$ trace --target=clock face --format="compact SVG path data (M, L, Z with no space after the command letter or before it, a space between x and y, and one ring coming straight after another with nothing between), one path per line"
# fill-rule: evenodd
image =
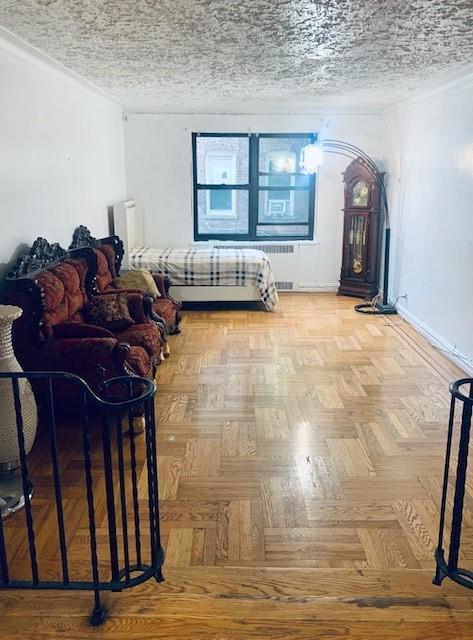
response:
M368 186L365 182L361 181L356 182L352 190L352 206L361 206L368 207L368 201L369 191Z

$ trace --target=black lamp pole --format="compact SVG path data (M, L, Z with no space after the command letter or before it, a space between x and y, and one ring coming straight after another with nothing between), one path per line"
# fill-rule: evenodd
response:
M382 314L397 314L396 307L388 302L389 267L390 255L390 234L391 234L388 202L386 190L383 179L374 160L360 148L344 141L332 139L320 140L320 146L323 151L350 158L351 160L360 159L374 178L381 194L382 208L384 205L385 219L384 271L383 278L383 295L382 302L370 303L362 303L355 306L355 310L361 313Z

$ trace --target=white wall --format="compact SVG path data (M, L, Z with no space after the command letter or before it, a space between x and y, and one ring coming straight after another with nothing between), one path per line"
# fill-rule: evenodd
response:
M17 248L25 242L28 246L39 235L68 247L75 226L83 222L98 236L108 233L107 206L125 196L123 131L120 107L48 63L5 40L0 39L0 79L1 89L0 112L0 274L5 271Z
M124 124L127 195L143 203L145 215L145 236L147 244L157 246L184 246L193 239L191 132L311 132L320 130L322 119L320 114L311 116L259 115L179 115L129 114ZM341 266L343 189L341 173L351 160L331 155L326 158L319 175L318 194L316 209L316 239L319 244L302 246L299 270L299 284L305 289L332 288L337 286ZM380 114L367 114L336 115L324 114L325 137L347 140L359 146L377 159L382 156L382 118Z
M449 351L455 349L469 359L463 365L473 371L473 333L471 329L473 313L472 279L473 261L473 80L471 77L391 109L385 115L385 160L390 176L391 207L393 230L393 258L390 293L393 300L407 293L407 301L399 299L400 310L435 343Z

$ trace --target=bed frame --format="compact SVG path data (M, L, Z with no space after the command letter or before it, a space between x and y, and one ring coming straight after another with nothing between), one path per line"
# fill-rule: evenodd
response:
M114 233L119 236L123 243L124 253L122 264L123 270L129 270L129 259L130 249L139 246L147 246L151 244L149 240L145 241L143 210L140 204L131 199L113 205ZM256 287L230 286L192 286L172 286L170 293L177 300L184 302L208 302L261 301L261 293Z

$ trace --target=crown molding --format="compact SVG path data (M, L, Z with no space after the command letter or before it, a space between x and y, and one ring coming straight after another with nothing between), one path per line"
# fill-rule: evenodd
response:
M197 111L189 112L179 112L152 110L124 109L123 117L134 116L149 116L196 117L234 117L238 118L253 117L285 117L302 118L340 116L359 116L382 117L386 107L369 108L355 107L351 108L347 107L338 107L332 108L321 106L311 111L296 111L284 112L260 111L248 112L244 111L236 112L201 112Z
M43 72L67 82L87 93L106 101L114 106L122 112L124 107L112 96L79 74L75 72L45 53L31 45L3 27L0 26L0 50L20 61L30 65Z
M384 113L387 113L408 107L441 94L449 93L473 86L473 64L463 67L437 81L425 83L408 96L391 104L384 109Z

